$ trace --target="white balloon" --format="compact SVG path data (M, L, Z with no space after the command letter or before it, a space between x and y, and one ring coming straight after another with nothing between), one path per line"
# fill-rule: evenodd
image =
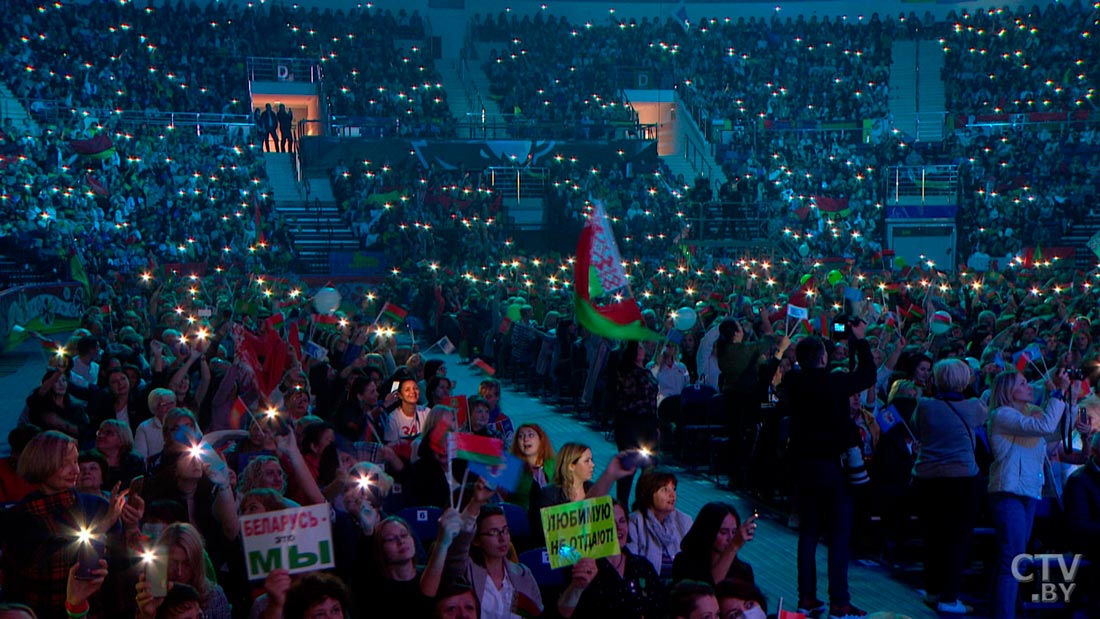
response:
M697 315L694 309L687 307L682 307L676 311L673 320L673 325L676 330L685 332L691 330L695 325L697 321Z
M810 249L807 244L803 243L798 247L798 251L801 257L806 257L809 255Z
M330 314L334 312L339 308L342 298L339 292L335 288L327 287L319 290L314 297L313 302L315 309L322 314Z

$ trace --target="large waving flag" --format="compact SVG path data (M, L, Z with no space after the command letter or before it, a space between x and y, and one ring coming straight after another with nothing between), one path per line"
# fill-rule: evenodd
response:
M99 160L109 158L114 152L114 145L110 138L104 133L100 133L95 136L86 140L73 140L69 142L71 148L78 154L86 158Z
M605 338L623 340L658 340L660 336L643 325L640 306L630 294L628 281L611 227L601 202L596 200L591 214L582 231L578 244L574 274L575 282L574 303L577 320L590 331ZM610 296L608 301L598 305L604 297Z

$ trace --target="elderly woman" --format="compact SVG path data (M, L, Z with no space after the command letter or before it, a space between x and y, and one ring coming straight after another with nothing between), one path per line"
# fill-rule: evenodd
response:
M967 609L957 599L969 552L970 540L978 510L982 491L975 451L984 437L982 426L987 416L986 408L978 398L967 398L962 394L971 381L971 371L967 363L958 359L944 359L933 365L936 397L921 398L912 419L913 432L921 446L914 468L914 484L917 492L925 538L928 601L936 603L938 612L963 613Z
M631 551L648 559L659 574L671 574L673 562L680 550L681 542L692 525L691 517L676 509L676 498L677 478L671 473L660 471L653 471L642 474L637 485L635 506L630 518L630 542L627 546Z
M175 409L177 404L177 396L172 390L163 388L155 388L150 391L147 397L147 401L151 417L139 424L134 434L134 449L147 463L162 451L164 446L163 429L163 422L168 413Z
M80 474L77 445L73 438L56 431L45 431L31 440L21 454L18 466L18 473L30 483L39 485L37 489L10 510L7 526L19 534L7 536L3 556L6 601L26 603L44 617L66 616L66 576L77 561L80 544L75 534L86 530L94 543L105 543L111 548L110 557L126 558L125 543L127 539L136 541L140 533L138 526L144 511L144 503L140 497L127 498L125 492L116 492L109 504L103 497L78 493L76 487ZM121 530L116 524L121 515L124 526ZM113 562L111 570L124 568Z
M1065 394L1071 382L1064 370L1047 380L1046 386L1049 396L1042 410L1033 405L1033 389L1022 373L1010 371L999 374L994 382L990 406L994 408L989 417L988 428L993 458L988 486L993 519L1000 547L992 603L992 618L997 619L1012 619L1015 615L1018 582L1013 575L1013 563L1016 557L1025 552L1038 504L1043 496L1044 485L1049 479L1045 436L1056 430L1066 409Z

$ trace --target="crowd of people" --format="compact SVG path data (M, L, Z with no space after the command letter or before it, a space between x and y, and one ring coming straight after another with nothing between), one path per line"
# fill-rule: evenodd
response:
M1099 456L1100 402L1088 394L1100 369L1092 346L1096 282L1047 267L1023 264L1005 272L950 274L929 268L888 271L852 266L826 273L808 264L748 256L702 268L631 267L647 324L669 342L611 342L573 322L566 285L517 286L519 279L541 279L569 264L524 258L525 276L471 278L444 270L398 274L329 322L314 314L299 281L259 278L234 270L194 279L154 269L151 282L137 271L95 291L96 306L69 342L50 344L43 382L29 393L23 421L9 437L14 454L4 481L12 519L54 514L13 530L29 532L7 542L6 558L43 556L42 562L7 564L5 595L47 616L81 612L81 586L93 610L125 608L152 618L178 594L208 615L288 617L330 599L344 608L381 608L387 598L440 613L461 595L485 616L506 616L520 608L592 617L623 608L648 616L678 608L686 589L745 610L768 603L738 551L753 539L754 519L725 504L710 504L695 516L676 510L676 475L645 460L687 437L675 428L690 407L684 394L705 387L725 401L726 470L737 489L760 491L772 467L772 489L792 497L800 533L799 609L819 610L812 558L821 520L848 524L830 529L830 615L862 616L846 593L847 549L855 519L880 513L896 545L911 514L928 528L929 603L946 612L968 611L962 580L971 530L985 521L1002 534L995 616L1010 617L1016 595L1010 562L1029 538L1039 506L1045 514L1031 539L1042 548L1093 554L1097 485L1090 456ZM373 321L384 300L408 306L430 326L421 339L447 336L461 356L494 365L523 385L577 402L611 427L620 452L599 471L589 448L507 415L500 382L487 378L460 408L445 367L457 357L427 358L394 337L407 323ZM239 519L244 515L326 502L334 509L335 575L292 577L277 569L259 583L244 582ZM609 493L616 498L622 555L575 565L565 585L550 586L510 553L539 548L539 508ZM523 479L515 492L452 485L464 468L440 449L439 433L449 430L500 438L524 465ZM75 508L102 525L107 551L95 579L77 579L75 546L51 547ZM139 552L157 545L182 556L170 579L195 593L152 594ZM771 400L790 425L774 462L744 436L767 425ZM415 540L424 531L395 515L425 505L443 513L434 539ZM685 326L670 316L689 295L697 324ZM925 496L961 496L947 520ZM822 339L845 314L852 338ZM823 391L834 414L817 416ZM396 599L381 594L395 585L409 594ZM811 319L791 318L801 302ZM314 587L330 593L300 602ZM871 471L862 485L852 469Z
M31 110L87 110L104 117L108 111L202 112L251 115L247 58L317 58L324 74L324 91L332 115L390 119L401 135L438 135L453 124L437 72L425 44L425 23L419 13L366 8L332 11L262 3L246 6L234 3L160 3L148 6L116 2L54 3L40 11L38 5L19 3L5 5L0 13L6 53L13 60L0 69L0 77Z
M393 39L423 39L420 17L365 10L334 14L278 6L166 5L148 9L108 3L0 7L12 59L0 74L21 99L63 101L62 113L37 133L3 127L4 232L34 257L81 265L92 308L68 342L43 341L48 361L9 440L13 456L0 464L4 525L4 602L40 617L313 617L319 615L761 617L769 601L740 552L754 538L756 517L718 501L691 515L676 509L677 476L653 461L696 446L685 422L706 393L721 410L719 466L736 489L789 502L799 528L797 609L843 618L863 616L846 589L853 523L881 517L885 552L899 552L911 515L919 518L928 578L924 601L943 613L966 614L975 600L962 577L981 524L996 530L992 615L1012 618L1018 597L1013 558L1030 548L1100 557L1100 416L1096 278L1020 252L1053 242L1088 215L1100 173L1100 136L1088 122L961 130L931 148L890 132L866 143L861 131L733 130L720 150L729 180L716 197L751 206L779 247L758 252L698 251L687 207L715 197L662 167L585 169L562 161L549 170L548 218L569 242L597 198L608 210L645 323L662 340L618 343L584 327L574 315L573 256L514 247L502 222L502 199L479 172L428 170L395 162L340 164L331 177L349 225L391 259L392 275L338 313L314 312L306 285L294 278L293 231L273 212L255 127L184 128L124 124L113 110L211 110L248 115L240 58L299 51L322 57L333 113L399 119L409 133L446 133L446 99L424 49L397 51ZM475 35L503 45L485 68L515 121L557 126L569 136L597 140L636 118L619 94L618 66L669 73L686 101L707 119L855 121L884 115L891 39L944 28L953 113L1092 107L1088 36L1074 35L1096 11L1076 5L1026 12L995 11L938 23L888 19L656 22L579 25L545 17L479 19ZM940 161L960 165L963 249L1001 260L951 273L926 262L908 267L883 257L885 169ZM618 454L594 463L591 448L506 414L501 382L490 378L461 395L445 374L454 356L431 357L403 337L413 321L379 322L388 303L408 310L425 340L591 415L611 430ZM323 504L333 516L334 569L294 576L279 568L248 582L240 519L253 514ZM522 552L541 548L540 507L611 495L621 554L579 560L553 583ZM524 468L515 491L488 487L445 447L447 432L497 438ZM813 559L820 532L829 544L829 604L819 600ZM1081 65L1022 94L1027 64L1049 70L1072 59ZM439 510L429 529L399 514L428 506ZM1095 587L1080 586L1073 603L1095 613ZM203 275L172 273L171 263L205 263ZM972 80L1011 63L1014 79Z

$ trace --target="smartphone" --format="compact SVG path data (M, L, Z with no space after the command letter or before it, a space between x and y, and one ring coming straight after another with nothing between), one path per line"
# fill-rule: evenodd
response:
M1079 406L1078 408L1079 422L1083 424L1089 423L1088 414L1087 409L1083 406Z
M168 592L168 561L167 552L163 549L158 547L153 549L152 553L143 559L146 583L149 585L151 595L156 598L162 598L166 596Z
M93 538L79 544L78 555L78 567L74 577L85 580L91 580L95 578L94 571L99 568L99 561L105 557L106 551L106 544L101 540Z
M390 393L393 393L398 391L400 386L401 381L393 381L391 387Z
M140 497L143 491L144 481L144 475L140 475L133 478L129 487L128 496L138 496Z
M620 458L623 469L635 469L644 466L649 460L649 456L642 452L637 450L629 452Z

